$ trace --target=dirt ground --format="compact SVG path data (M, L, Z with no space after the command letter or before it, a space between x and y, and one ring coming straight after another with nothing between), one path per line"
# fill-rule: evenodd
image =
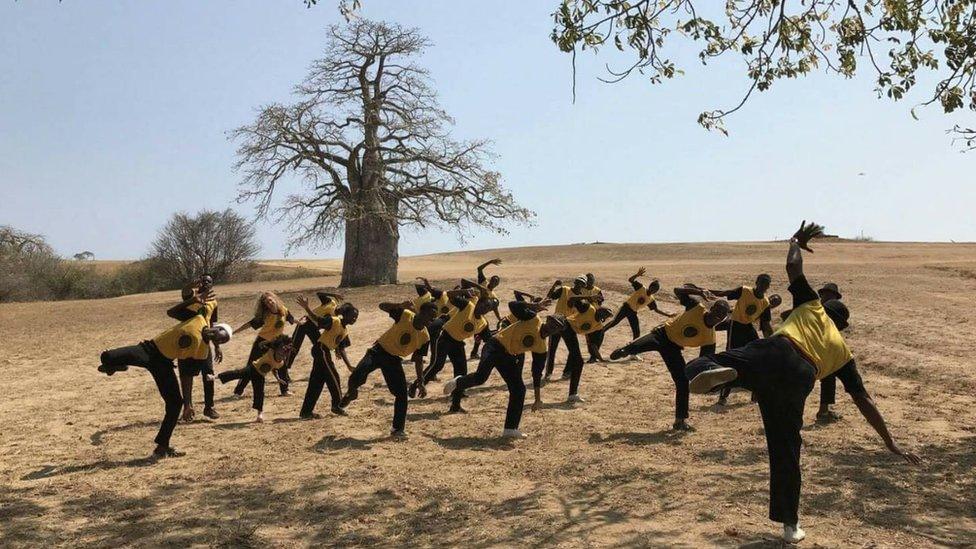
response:
M767 520L767 462L758 410L739 392L728 409L716 409L711 398L693 396L690 422L697 430L684 436L671 433L673 386L659 357L586 366L581 389L586 404L565 408L566 382L553 382L544 388L545 410L525 413L521 426L531 437L513 444L499 440L507 396L497 374L465 401L468 415L446 415L448 404L435 381L429 398L410 402L406 442L387 438L393 401L377 372L343 418L329 415L327 393L318 405L325 419L304 423L296 418L310 363L305 351L294 367L296 396L280 397L269 389L265 424L254 424L249 399L233 399L230 386L218 386L219 420L178 425L173 441L187 456L154 463L147 459L163 408L148 373L133 369L108 378L95 371L101 349L137 343L171 325L164 312L178 297L174 292L92 301L0 305L0 367L6 385L0 408L0 546L362 546L591 546L778 547L776 526ZM841 390L837 407L844 420L824 428L812 425L819 391L808 401L801 520L809 547L963 547L976 545L976 373L971 353L975 333L976 244L831 243L818 245L806 266L811 283L838 282L853 313L849 340L866 383L899 441L924 457L924 465L912 468L889 454ZM783 244L585 245L446 254L402 259L401 284L344 292L363 312L352 332L354 362L390 322L376 303L414 296L410 278L423 273L440 285L473 274L475 263L498 255L505 299L513 288L542 292L553 279L593 271L615 307L627 296L627 276L641 264L667 288L686 282L725 288L751 282L760 271L772 273L774 290L786 296ZM280 291L291 305L297 293L338 284L334 277L218 287L222 318L237 326L249 317L256 292L264 288ZM224 368L241 366L254 336L251 331L226 346ZM630 339L626 323L609 332L604 353ZM335 270L336 262L287 262L275 263ZM640 314L643 332L659 321L646 310ZM677 311L676 299L662 291L663 308ZM203 410L199 382L194 393L198 413Z

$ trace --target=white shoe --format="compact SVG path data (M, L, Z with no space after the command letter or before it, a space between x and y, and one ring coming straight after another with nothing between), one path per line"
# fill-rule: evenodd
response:
M783 540L788 543L795 544L801 541L805 538L805 531L800 528L799 524L793 525L784 525L783 530Z
M585 401L580 395L576 394L572 394L568 396L567 401L569 403L584 403Z
M457 385L457 383L461 376L459 376L447 381L443 386L443 395L451 395L454 391Z
M689 383L689 392L696 394L707 394L716 388L737 378L737 371L731 368L723 367L718 367L704 371L695 376Z
M517 429L505 429L502 433L502 438L528 438L530 436Z

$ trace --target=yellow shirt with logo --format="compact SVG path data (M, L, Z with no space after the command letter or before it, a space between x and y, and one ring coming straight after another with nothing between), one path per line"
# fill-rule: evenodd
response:
M626 303L629 308L634 311L639 311L642 307L647 306L654 302L654 298L646 287L642 287L631 294L627 300Z
M311 311L316 316L322 318L326 316L333 316L338 305L337 301L333 298L329 297L327 300Z
M487 327L487 320L482 316L478 318L475 314L475 309L479 299L475 297L470 299L465 307L452 314L448 321L444 324L443 329L453 338L457 341L463 341L479 333Z
M569 304L569 299L572 297L580 297L585 295L585 290L583 293L577 294L572 291L572 287L568 286L562 286L560 295L555 306L555 313L564 316L568 316L574 313L574 309Z
M437 315L442 316L450 314L452 307L449 300L448 296L447 291L443 291L440 296L440 297L435 300L432 300L437 308ZM419 311L419 308L416 310Z
M387 353L405 358L413 354L422 346L429 341L429 334L426 328L418 330L412 325L415 315L412 311L404 310L401 314L400 319L376 341Z
M592 304L588 304L588 308L582 312L577 312L567 317L567 320L575 332L582 335L589 334L603 329L603 323L597 320L596 316L597 308Z
M665 332L670 340L677 345L686 348L692 348L715 344L715 330L706 326L704 319L707 310L704 305L700 303L678 316L670 319L664 323Z
M327 330L322 330L317 343L330 350L334 350L338 348L348 335L347 327L342 324L343 317L340 315L330 315L332 320L331 327Z
M522 321L517 320L510 325L497 332L494 337L505 349L509 354L518 355L528 352L537 353L545 353L547 349L545 340L541 337L540 330L542 326L542 319L537 315L530 319Z
M275 357L275 353L274 349L269 349L264 354L252 363L254 367L262 376L266 376L271 371L280 369L284 365L284 360L279 360Z
M203 340L202 331L209 326L209 320L217 303L209 301L198 308L198 314L155 337L153 341L162 355L172 360L196 359L201 360L206 359L209 353L209 344Z
M434 300L430 292L425 292L413 300L414 309L419 312L421 306Z
M817 380L827 377L841 368L851 360L853 356L840 332L827 314L821 302L817 299L803 304L795 308L780 328L773 334L788 337L817 369Z
M278 313L265 313L264 322L257 336L267 341L273 340L284 333L285 320L290 312L283 305Z
M769 300L767 297L759 298L755 295L754 290L750 287L743 286L741 290L740 296L736 303L731 315L733 321L743 324L751 324L756 321L769 306Z

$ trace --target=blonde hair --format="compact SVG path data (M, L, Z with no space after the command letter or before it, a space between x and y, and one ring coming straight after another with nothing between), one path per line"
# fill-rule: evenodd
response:
M265 304L266 299L272 301L275 305L279 313L285 309L285 306L281 298L271 291L263 291L258 297L255 308L254 317L264 317L271 312Z

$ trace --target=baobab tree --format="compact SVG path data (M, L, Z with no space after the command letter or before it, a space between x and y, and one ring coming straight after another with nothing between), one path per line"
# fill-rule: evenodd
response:
M345 248L341 286L396 283L400 229L406 227L446 226L462 232L466 226L481 226L504 234L506 226L528 222L533 213L517 204L500 182L500 174L491 168L493 157L486 140L460 141L450 137L453 120L440 106L428 72L414 61L430 44L418 30L387 23L356 19L343 26L331 26L324 56L313 63L305 80L295 88L296 101L289 104L272 104L262 108L255 121L232 132L239 144L237 168L243 175L239 199L257 201L258 216L288 222L291 232L289 246L335 242L344 236ZM279 202L273 200L281 185L297 187Z

